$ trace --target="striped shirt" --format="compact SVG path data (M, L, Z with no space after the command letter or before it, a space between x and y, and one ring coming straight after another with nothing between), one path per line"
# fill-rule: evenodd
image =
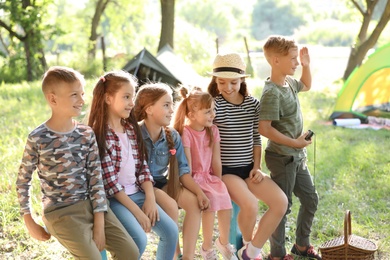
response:
M230 103L223 98L222 95L218 95L215 99L216 116L213 123L218 127L221 139L220 145L221 149L221 160L223 166L234 167L241 167L249 165L253 162L253 146L261 146L261 139L258 131L259 113L259 102L256 98L249 96L245 96L244 100L241 104L237 105Z
M109 126L106 135L106 146L107 146L105 155L102 159L103 177L103 183L108 197L111 197L123 189L123 187L118 181L121 163L122 159L120 142L119 138ZM153 177L150 173L146 160L141 163L138 151L138 145L135 133L132 125L126 123L124 127L128 137L130 141L132 154L135 163L136 183L139 188L142 183L146 181L153 181Z

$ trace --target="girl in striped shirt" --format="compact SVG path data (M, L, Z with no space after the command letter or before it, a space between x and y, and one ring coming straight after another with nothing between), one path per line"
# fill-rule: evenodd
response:
M243 259L262 259L261 253L262 247L275 229L286 212L287 206L287 198L281 189L265 174L261 170L261 138L258 131L259 113L259 102L256 98L249 96L245 79L249 75L245 74L246 64L238 53L228 53L226 54L218 54L215 59L213 65L212 79L208 87L208 91L215 99L216 116L213 123L218 127L221 139L220 143L222 167L222 178L226 185L231 198L240 208L238 215L238 224L242 233L244 246L238 252L238 258ZM262 201L269 207L260 219L257 231L254 233L256 218L259 213L258 200Z

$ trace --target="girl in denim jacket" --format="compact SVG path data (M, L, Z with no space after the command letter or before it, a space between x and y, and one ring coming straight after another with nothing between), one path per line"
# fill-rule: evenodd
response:
M147 152L147 161L155 183L156 202L171 216L178 218L178 209L173 207L172 198L176 201L178 206L185 210L186 214L183 221L183 254L182 259L194 259L195 249L201 222L201 211L207 209L209 205L209 200L197 183L193 180L183 147L179 133L175 129L168 127L172 118L173 110L173 102L172 91L169 86L161 83L144 85L140 88L136 96L134 109L135 115L140 124L142 134ZM178 245L176 254L180 254L180 248Z

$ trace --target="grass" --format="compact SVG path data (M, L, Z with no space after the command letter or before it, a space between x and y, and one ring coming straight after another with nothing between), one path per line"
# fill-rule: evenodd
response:
M352 233L374 241L379 247L375 259L390 259L390 201L390 160L388 155L390 139L390 131L366 129L357 130L332 126L326 122L331 112L340 84L299 95L304 114L305 128L315 131L315 145L308 147L308 165L313 175L320 198L319 207L314 222L312 234L312 242L317 248L322 243L343 234L344 211L348 209L352 211ZM0 85L0 206L0 259L70 259L69 253L54 239L44 242L39 242L30 238L19 214L19 207L15 190L16 177L26 138L30 131L45 120L51 114L41 93L39 82L10 85L6 84ZM295 221L300 203L294 198L292 213L288 216L287 249L291 247L294 240ZM34 178L33 206L39 220L40 211L40 193L38 179ZM152 259L154 254L156 239L151 233L147 254L143 259ZM86 88L87 98L90 99L91 89ZM267 242L263 251L268 252L269 246ZM198 242L198 249L201 242L201 232ZM265 206L261 204L260 211L265 210ZM259 94L260 90L256 88L255 95ZM93 86L93 82L88 82L88 86Z

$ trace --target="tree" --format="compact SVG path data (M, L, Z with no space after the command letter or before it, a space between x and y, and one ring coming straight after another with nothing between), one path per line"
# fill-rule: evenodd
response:
M0 1L0 9L6 14L0 20L0 26L4 28L8 33L10 39L15 47L16 53L21 51L25 53L26 79L31 81L41 76L47 67L44 50L44 45L43 41L45 32L49 32L49 27L45 27L42 21L42 14L45 13L47 8L52 2L51 0L37 1L24 0L20 1ZM16 37L17 41L13 42ZM13 59L12 55L9 59Z
M356 42L351 48L351 52L348 61L346 69L344 73L343 79L346 80L355 68L355 67L360 66L368 51L373 48L376 43L382 32L386 26L390 18L390 0L385 0L386 4L380 17L375 27L372 31L370 35L368 35L368 31L371 20L372 21L375 8L380 0L365 0L366 11L363 6L356 0L350 0L355 7L361 14L363 16L363 20L357 38Z
M302 25L306 23L302 14L303 13L310 13L310 11L307 11L309 5L305 5L300 3L299 9L295 5L293 2L287 3L281 1L269 0L257 0L253 10L252 19L252 28L251 28L253 37L258 40L261 40L271 34L292 35L297 28ZM305 8L305 12L301 9ZM300 12L297 10L301 10Z
M109 2L110 4L111 0L98 0L96 3L95 11L92 19L90 36L89 38L88 53L88 57L93 60L95 59L96 55L96 50L97 42L99 35L97 32L97 29L99 25L101 17Z
M161 6L161 15L162 13L161 22L161 29L160 40L158 48L158 51L163 48L166 44L169 44L173 49L174 47L174 31L175 9L175 0L160 0Z

